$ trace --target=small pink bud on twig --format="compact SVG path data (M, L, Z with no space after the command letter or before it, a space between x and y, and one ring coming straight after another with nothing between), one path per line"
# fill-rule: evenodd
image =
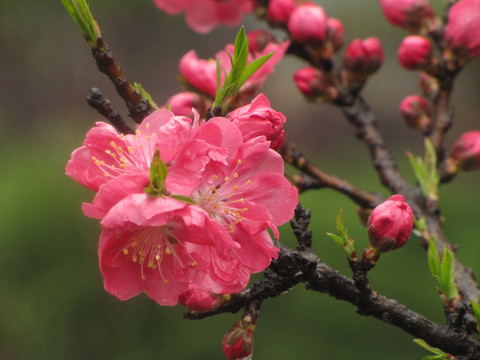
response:
M419 129L425 132L427 131L431 121L430 114L430 108L428 102L424 97L417 95L409 95L402 101L399 107L401 113L404 119L408 126L415 129Z
M228 330L223 339L223 350L227 358L231 360L243 359L249 356L253 353L254 339L254 333L255 325L251 315L246 315L229 330Z
M398 60L402 66L410 70L426 69L432 62L432 47L429 40L423 36L412 35L404 38L398 50Z
M394 25L401 27L413 33L420 31L423 28L427 26L427 22L434 20L435 16L429 0L379 0L384 14L388 21Z
M350 43L345 51L343 58L343 63L344 67L348 72L367 76L378 70L382 63L384 55L380 40L375 37L371 37L364 40L356 39Z
M306 97L313 100L320 100L331 99L335 97L336 90L330 83L324 73L316 68L312 67L306 67L308 68L303 68L297 71L294 76L294 80L298 88L302 93Z
M478 57L480 56L480 0L464 0L458 1L449 9L449 19L445 32L445 36L448 46L456 55L467 58Z
M401 247L405 244L410 236L413 226L413 222L414 218L412 209L405 201L404 196L396 194L392 196L388 199L373 209L367 224L367 228L370 245L377 254L390 251Z
M313 3L306 3L298 6L294 9L289 18L287 26L291 36L294 40L302 44L321 44L326 40L327 26L327 16L324 11L323 8Z
M268 5L267 16L268 21L273 25L282 27L286 26L289 17L295 8L295 0L270 0Z
M420 87L425 95L431 98L434 98L438 93L440 87L437 78L428 74L427 73L423 71L419 73L419 83Z
M480 130L476 130L465 133L454 143L449 160L453 162L459 170L470 171L480 169Z

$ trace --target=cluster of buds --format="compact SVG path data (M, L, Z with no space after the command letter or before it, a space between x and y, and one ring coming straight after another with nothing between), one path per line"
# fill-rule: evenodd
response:
M428 132L431 121L430 113L430 109L428 101L424 97L417 95L409 95L402 101L399 107L401 113L403 118L408 126L412 128L421 130L424 133Z
M404 196L396 194L374 208L368 220L367 227L370 248L364 252L363 257L373 265L376 263L381 253L387 252L402 247L408 240L412 231L414 219L412 208L405 202Z
M381 41L375 37L371 37L363 40L356 39L351 42L346 49L343 56L343 66L350 83L362 82L365 81L366 77L377 71L380 67L383 61L384 56Z

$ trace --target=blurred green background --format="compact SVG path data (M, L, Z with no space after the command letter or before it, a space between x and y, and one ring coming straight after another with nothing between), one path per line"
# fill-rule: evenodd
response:
M81 201L91 201L93 194L63 174L71 152L82 143L86 132L100 118L84 101L90 87L99 86L121 112L126 113L109 82L96 69L88 48L59 0L0 0L0 7L0 165L0 360L105 359L223 359L221 340L225 331L239 319L239 315L227 314L200 321L186 321L181 316L184 309L160 307L144 295L123 303L104 292L97 262L98 223L85 217L80 210ZM300 285L287 295L267 301L263 306L255 337L255 359L419 359L425 352L412 343L411 337L376 320L357 315L353 307L322 294L308 292ZM160 105L180 89L175 78L180 57L194 47L203 58L212 56L228 42L232 42L238 28L218 28L207 36L195 34L185 26L183 16L169 17L156 9L150 0L91 0L90 5L116 58L131 81L140 82ZM368 150L355 138L352 130L338 110L328 105L305 104L291 80L295 70L305 65L294 59L286 59L268 80L264 90L274 108L287 114L287 138L299 144L326 171L348 179L358 186L388 195L379 184L369 160ZM405 33L387 24L376 0L354 1L317 0L329 15L344 20L347 41L357 37L379 36L384 44L386 55L384 67L371 80L364 93L379 119L381 127L402 170L411 182L413 177L406 161L405 149L420 155L423 142L419 134L403 126L397 108L404 96L418 92L416 74L402 70L396 61L396 49ZM372 286L384 295L393 297L433 320L443 323L442 308L426 264L426 256L417 239L413 238L403 249L384 256L371 274ZM441 198L446 231L452 241L459 244L458 258L480 273L478 231L479 173L462 175L442 189ZM345 223L361 247L366 245L365 233L356 215L356 207L341 195L327 190L302 195L304 206L312 209L315 250L323 260L346 274L350 274L341 251L324 233L335 230L335 215L343 208ZM464 131L478 128L480 66L474 62L460 75L452 101L456 107L456 122L447 139L448 146ZM282 228L281 240L292 247L295 243L288 225ZM248 31L264 25L249 17L245 23Z

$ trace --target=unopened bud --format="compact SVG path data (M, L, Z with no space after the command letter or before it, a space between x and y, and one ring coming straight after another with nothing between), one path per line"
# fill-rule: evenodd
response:
M340 49L344 42L344 30L343 25L341 21L335 18L329 18L327 21L327 33L326 42L330 47L333 54Z
M319 6L313 3L306 3L298 6L294 9L289 18L287 26L291 36L294 40L302 44L321 44L326 40L327 24L327 17L322 7Z
M345 51L343 58L344 69L351 73L360 74L366 76L375 72L381 65L383 61L383 51L380 40L374 37L363 40L357 38L350 43Z
M262 52L268 44L272 42L276 42L275 38L269 31L262 29L258 29L252 31L248 33L249 43L249 53L258 52Z
M480 0L464 0L455 2L449 11L448 16L449 21L445 31L445 36L448 46L453 52L461 57L471 58L472 57L480 57Z
M419 129L425 132L428 130L431 121L429 104L427 100L421 96L417 95L409 95L402 101L399 107L401 113L404 119L408 126L415 129Z
M254 333L255 325L250 315L246 315L229 330L228 330L223 339L223 350L227 358L231 360L236 360L245 358L252 355L254 344Z
M423 36L412 35L404 38L398 50L398 60L402 66L410 70L426 69L432 62L432 47L429 40Z
M219 307L223 300L223 295L215 294L205 290L198 288L197 286L191 285L188 290L179 295L178 302L186 307L191 311L198 311L200 312L214 310Z
M289 17L295 8L295 0L270 0L268 5L267 16L268 21L273 25L282 27L286 26Z
M192 118L194 115L192 109L195 109L198 113L202 115L206 113L207 109L207 105L204 98L200 95L196 93L190 92L183 92L177 94L173 96L167 101L167 105L174 114L178 116L186 116Z
M460 138L454 143L449 160L454 163L459 170L470 171L480 169L480 130L472 131L462 134Z
M303 68L297 71L294 76L294 80L298 88L302 93L306 97L313 100L319 100L332 99L334 96L335 88L331 85L326 76L323 72L316 68L312 67L306 67L308 68Z
M405 244L410 236L413 226L414 217L413 212L409 205L405 202L405 198L401 195L396 194L392 196L388 199L374 208L368 221L367 228L370 245L378 254L399 248Z
M379 0L384 14L388 21L394 25L401 27L413 33L417 32L426 27L428 22L434 20L435 16L429 0Z

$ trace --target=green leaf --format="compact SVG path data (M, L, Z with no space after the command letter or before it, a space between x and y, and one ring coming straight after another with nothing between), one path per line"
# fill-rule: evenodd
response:
M446 354L446 353L439 349L431 346L422 339L414 339L413 342L430 352L441 357L434 357L432 358L439 359L447 359ZM425 359L425 358L426 357L422 358Z
M62 2L72 18L80 29L91 47L95 46L97 38L101 36L100 30L91 13L88 5L85 0L62 0Z
M188 204L196 204L194 200L189 197L182 195L169 195L170 197L180 201L184 202Z
M343 221L343 215L342 210L340 210L336 220L336 225L339 235L328 233L327 234L330 238L334 240L344 251L349 259L356 257L356 253L354 245L354 239L349 237L347 230L345 228Z
M142 98L142 100L146 101L153 109L158 109L158 107L156 103L153 100L149 93L146 91L144 89L139 83L134 83L133 87L134 87L135 90L139 92Z
M411 153L407 153L410 163L424 195L430 199L436 201L438 200L438 192L439 176L437 170L437 161L435 149L430 139L425 139L425 156L423 160L418 157L414 157Z
M480 306L477 302L476 304L472 299L470 299L470 303L476 319L477 325L477 329L480 333Z
M274 52L272 50L272 52L254 60L247 65L240 77L238 83L239 83L238 87L240 88L260 67L273 56Z
M436 247L436 243L434 238L432 235L430 238L428 252L428 261L430 270L433 276L437 278L438 280L440 277L441 271L441 267L440 258Z
M160 151L157 149L154 154L150 167L150 182L149 187L144 189L145 193L154 198L160 196L164 196L166 192L166 187L165 182L167 175L167 167L165 163L161 159L160 155Z
M451 251L444 247L443 251L443 255L441 267L440 288L443 290L448 299L452 299L453 298L458 297L458 291L457 291L454 279L455 279L455 275L453 267L453 255Z

